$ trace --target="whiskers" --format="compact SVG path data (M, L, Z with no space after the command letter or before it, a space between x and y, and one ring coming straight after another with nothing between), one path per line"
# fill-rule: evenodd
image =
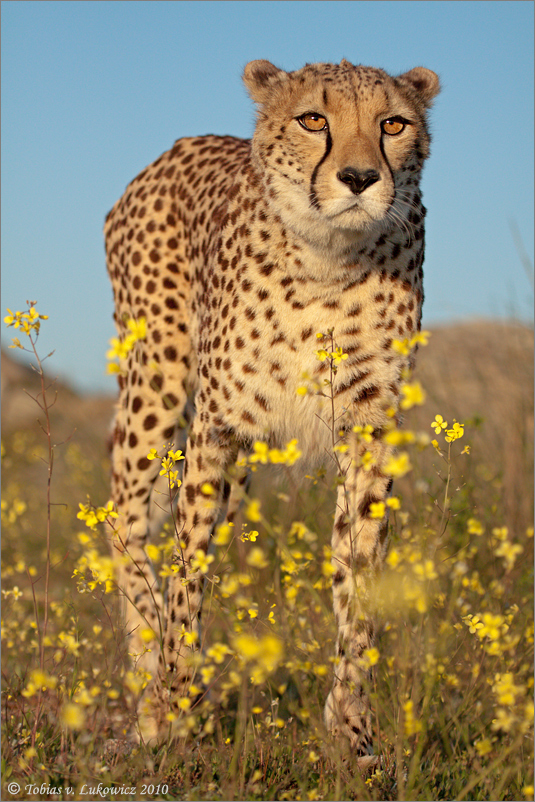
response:
M407 236L409 247L414 242L415 238L416 225L410 219L412 211L420 219L422 214L422 209L418 193L416 193L417 200L415 200L415 195L414 191L409 190L397 187L395 190L395 196L393 201L386 214L386 218L394 223L395 226Z

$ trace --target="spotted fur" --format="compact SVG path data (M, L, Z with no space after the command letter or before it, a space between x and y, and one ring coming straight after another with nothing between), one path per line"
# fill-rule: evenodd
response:
M240 449L259 439L280 446L295 436L308 460L319 460L330 446L328 428L321 421L332 417L321 394L296 394L303 373L322 383L328 367L316 359L317 332L333 331L334 342L349 356L340 365L334 381L335 417L349 448L344 455L332 537L334 612L338 629L337 656L333 686L324 709L329 731L347 738L357 756L371 753L371 722L360 655L375 642L372 607L373 583L384 559L386 528L369 515L370 504L385 499L391 482L381 470L392 451L382 438L388 407L397 403L401 379L409 358L391 348L393 338L411 337L420 327L425 213L418 184L429 146L426 113L439 89L438 76L421 66L395 78L380 70L343 62L339 65L315 64L287 74L266 61L254 61L245 67L244 82L259 111L252 141L226 136L206 136L183 139L135 178L107 217L105 232L109 271L114 291L117 329L123 335L127 319L147 318L147 337L129 354L127 375L119 377L120 393L113 438L112 498L119 513L115 552L129 551L129 561L118 559L119 582L127 599L126 612L132 652L143 653L140 628L164 629L164 652L155 661L156 648L139 662L154 675L140 707L140 727L145 740L167 733L166 715L188 683L187 648L180 638L180 629L194 630L200 617L202 586L189 566L194 550L208 551L212 530L229 493L226 478ZM160 527L164 515L154 486L160 465L146 457L152 447L160 451L187 431L186 459L176 515L184 547L175 557L181 570L171 578L166 608L143 549L150 530ZM354 425L372 425L374 440L365 446L351 433ZM218 504L207 505L201 489L206 482L213 486ZM358 469L364 447L374 455L372 470Z

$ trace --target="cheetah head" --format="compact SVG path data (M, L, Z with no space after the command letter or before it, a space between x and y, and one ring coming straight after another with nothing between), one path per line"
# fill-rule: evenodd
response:
M439 89L439 78L431 71L420 66L393 79L384 70L353 65L343 59L340 65L316 64L288 73L263 60L256 60L245 66L244 82L259 111L253 142L253 161L262 177L267 199L285 224L311 242L333 242L337 235L350 242L402 225L409 216L423 163L429 152L429 135L426 122L426 113Z

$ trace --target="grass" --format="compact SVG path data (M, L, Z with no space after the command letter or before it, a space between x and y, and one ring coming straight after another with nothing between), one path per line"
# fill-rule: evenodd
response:
M429 401L408 411L405 431L415 433L414 442L403 446L414 468L394 484L401 508L390 511L391 545L381 584L378 638L367 659L375 667L371 688L376 750L381 757L380 769L363 777L352 769L351 757L323 731L322 708L331 683L335 634L331 605L329 540L334 508L333 475L327 470L304 476L289 466L255 463L249 499L234 529L219 529L212 563L206 566L205 606L195 682L206 692L197 705L187 696L174 726L178 737L157 749L120 747L135 722L137 699L146 679L129 664L102 524L92 529L76 518L79 503L106 504L108 460L89 423L73 434L54 405L56 395L34 354L38 370L28 386L42 424L7 427L3 444L2 799L185 799L190 800L533 799L533 612L532 593L533 527L532 382L525 381L531 365L513 335L503 355L503 338L490 339L488 358L460 363L445 335L431 338L425 386ZM151 556L165 583L174 534L169 525L152 546ZM445 441L455 419L465 425L461 438ZM492 373L500 358L507 367L507 386ZM435 435L430 425L439 413L449 425ZM37 342L33 316L27 318L31 342ZM420 431L437 440L437 447L425 443Z

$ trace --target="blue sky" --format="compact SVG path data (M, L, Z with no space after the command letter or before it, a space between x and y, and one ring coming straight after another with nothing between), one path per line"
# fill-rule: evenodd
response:
M41 331L40 354L56 349L48 368L80 389L115 391L115 380L105 375L105 350L113 332L112 297L105 268L102 228L105 215L134 176L182 136L212 133L251 137L255 113L241 81L243 66L252 59L266 58L288 71L316 61L338 62L343 58L398 74L420 64L439 73L443 87L432 112L433 152L424 174L424 201L428 208L424 326L474 317L533 317L533 289L517 251L510 225L516 226L528 255L533 262L533 3L526 0L405 2L376 0L239 2L98 0L61 2L4 0L1 5L2 147L2 308L23 309L26 299L38 300L38 310L51 316ZM14 330L2 326L2 342L9 343Z

